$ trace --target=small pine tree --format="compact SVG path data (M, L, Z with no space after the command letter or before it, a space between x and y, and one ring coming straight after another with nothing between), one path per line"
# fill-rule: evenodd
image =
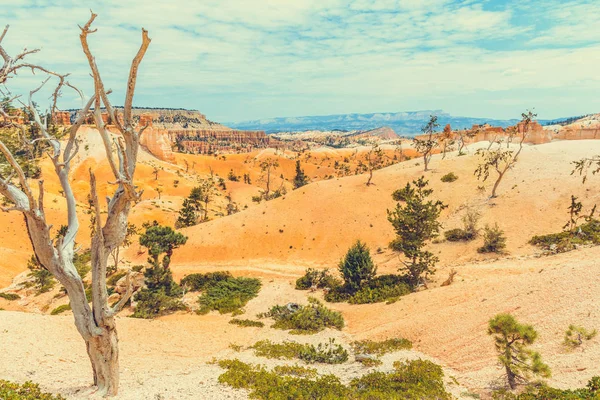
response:
M498 359L501 365L505 370L508 383L510 388L514 390L519 383L527 383L532 376L539 376L545 378L550 377L551 373L549 367L542 362L540 354L529 349L528 346L534 343L537 338L537 333L531 325L520 324L511 314L498 314L489 321L488 334L494 336L495 345L498 355Z
M370 255L370 251L366 244L358 240L348 251L343 259L339 262L339 270L345 282L346 287L350 293L354 293L360 289L363 283L370 281L376 274L377 269L372 260Z
M151 318L184 308L178 298L183 292L180 287L173 279L170 267L171 257L175 249L186 243L187 237L167 226L161 226L155 220L153 224L146 225L146 232L140 236L140 244L148 249L149 256L148 261L150 265L144 272L146 286L136 295L137 305L133 316L141 318ZM162 261L159 257L164 254Z
M296 173L293 181L294 189L297 189L308 184L309 179L308 178L305 174L303 169L302 169L300 164L300 160L296 160Z
M438 236L441 224L438 220L442 210L448 207L440 201L425 200L433 193L433 189L427 189L428 183L422 176L418 179L392 195L394 199L401 199L405 202L404 206L398 203L394 211L388 211L388 220L392 224L397 235L396 239L390 243L390 247L395 251L404 253L405 258L403 269L407 271L410 284L414 289L426 279L428 275L435 273L434 267L439 259L432 253L423 249L427 242Z
M197 224L198 217L197 216L196 209L197 209L193 202L189 199L184 199L183 204L176 222L176 228L187 227L193 226Z

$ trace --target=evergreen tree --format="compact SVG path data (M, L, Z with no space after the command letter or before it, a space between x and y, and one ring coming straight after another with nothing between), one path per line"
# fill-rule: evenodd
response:
M186 243L187 237L167 226L161 226L155 220L154 223L145 225L147 231L140 236L140 244L148 249L149 256L148 261L150 265L144 272L146 286L135 296L138 303L133 317L151 318L184 308L178 298L183 292L180 287L173 279L170 267L171 257L175 249ZM165 255L160 259L161 254Z
M433 190L427 189L428 183L423 177L420 178L399 191L394 192L393 197L405 201L405 206L398 203L394 211L388 211L388 219L393 226L397 236L389 245L395 251L402 252L405 257L403 269L407 271L409 281L414 290L429 275L435 272L434 268L439 259L431 252L424 250L424 246L432 239L438 236L441 224L438 220L442 210L448 207L440 201L425 200L432 194Z
M294 189L297 189L308 184L309 180L307 176L305 174L303 169L301 169L300 160L296 160L296 173L293 181Z
M511 314L499 314L492 318L489 322L488 334L494 336L496 350L498 354L498 358L500 363L505 370L508 383L511 389L515 389L518 383L527 383L532 376L538 376L547 378L551 375L549 367L542 362L540 354L529 349L528 346L534 343L537 338L537 333L531 325L520 324Z
M369 249L366 244L358 240L348 251L344 258L339 262L339 269L349 293L354 293L359 290L363 283L370 281L376 274L377 269L371 258Z
M176 228L193 226L197 224L197 214L196 212L197 208L194 204L190 199L184 199L182 207L179 212L179 216L176 222Z

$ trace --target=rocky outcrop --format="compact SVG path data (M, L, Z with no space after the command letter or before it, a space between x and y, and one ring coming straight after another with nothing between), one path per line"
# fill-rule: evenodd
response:
M155 129L151 127L147 127L142 133L140 137L140 144L150 153L161 160L174 163L175 161L175 155L173 154L172 145L169 136L168 131L166 130Z

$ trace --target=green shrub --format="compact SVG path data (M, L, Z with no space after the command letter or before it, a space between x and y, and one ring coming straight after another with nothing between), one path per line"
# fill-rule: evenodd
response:
M219 271L217 272L207 273L203 274L201 273L192 274L188 275L181 280L181 286L186 287L188 291L201 291L221 281L232 279L233 277L230 272L226 271Z
M255 321L247 319L236 319L234 318L229 321L230 324L232 324L244 327L264 327L264 323L259 321Z
M51 315L57 315L62 313L68 310L71 310L71 305L69 304L65 304L57 307L51 311Z
M332 375L318 376L314 378L288 376L277 371L269 371L263 367L244 363L238 360L225 360L218 362L219 367L228 370L218 377L220 383L236 388L250 390L250 398L275 400L294 399L349 399L350 390L340 382L338 378Z
M460 228L456 228L444 232L444 237L445 235L446 240L453 242L464 241L470 241L472 240L476 237L473 233L465 231L465 230Z
M32 286L36 288L38 294L45 293L51 290L55 286L56 282L51 272L45 268L41 266L36 256L32 255L27 263L27 267L30 271L28 275L29 277L33 278Z
M410 288L404 276L391 274L387 275L376 276L366 283L356 292L352 294L346 285L338 286L329 291L325 296L325 300L329 302L348 302L351 304L362 304L382 302L392 299L396 299L411 292Z
M478 230L477 226L479 221L481 217L480 213L472 209L468 208L465 214L462 218L463 228L454 229L444 232L446 240L455 242L460 241L470 241L475 239L478 235Z
M328 269L320 270L309 268L305 271L305 275L301 277L296 280L296 290L307 290L313 287L320 289L327 288L332 289L341 285L341 281L329 273Z
M441 367L427 360L415 360L407 362L394 362L394 371L389 373L379 372L373 372L362 377L353 379L350 386L357 395L355 398L366 399L429 399L448 400L452 398L450 394L446 392L443 382L443 372Z
M529 243L551 252L560 253L570 251L574 249L579 245L596 245L600 244L600 220L592 219L587 222L579 226L574 230L569 230L551 234L535 236L530 239Z
M451 172L442 176L440 180L445 183L450 183L456 181L458 178L459 177L452 172Z
M13 383L5 380L0 380L0 399L5 400L66 400L61 396L42 392L38 385L28 381L22 384Z
M414 400L429 399L446 400L452 397L446 392L443 383L443 372L441 368L429 361L417 360L404 363L394 363L394 371L389 373L379 372L374 372L352 380L350 385L344 385L335 375L316 375L300 370L301 376L283 373L285 371L293 371L288 367L279 368L269 371L264 367L244 363L238 360L224 360L217 363L220 367L228 370L219 376L219 382L240 389L247 389L251 398L276 400L293 399L329 399L369 400L402 399Z
M199 314L205 314L213 310L219 311L221 314L230 313L241 313L243 308L250 300L258 295L261 287L260 279L239 277L222 280L210 285L206 290L198 299L200 307L198 311Z
M349 358L348 353L341 345L335 343L335 339L330 339L328 343L319 343L316 347L313 345L305 345L299 356L300 359L308 363L315 363L338 364L346 362Z
M578 347L582 345L584 340L587 341L593 339L597 334L597 330L589 331L582 326L570 325L568 329L565 334L564 340L564 344L569 347L574 348Z
M280 366L276 366L273 368L273 372L280 375L286 375L298 377L315 378L318 374L317 369L300 366L296 365L292 366L286 365L282 365Z
M18 300L21 298L18 294L12 293L0 293L0 298L2 298L9 301L13 301Z
M387 353L403 350L412 349L412 342L403 338L393 338L381 342L377 342L370 340L355 341L351 345L355 354L373 354L379 356L381 356Z
M484 230L484 243L482 247L478 248L478 253L502 253L506 246L506 239L502 230L495 223L494 227L486 226Z
M327 328L334 328L340 330L344 327L344 320L340 312L330 310L325 307L317 300L313 298L309 298L309 304L306 306L299 306L296 308L285 306L275 305L268 313L259 314L259 318L271 318L275 320L275 324L271 327L278 329L289 330L294 334L313 334L321 331Z
M256 356L269 358L282 359L299 359L309 363L339 364L348 360L348 352L340 345L335 343L335 339L330 339L328 343L319 343L316 347L311 344L302 344L294 342L286 341L282 343L274 343L269 340L263 340L256 343L253 347Z
M136 318L150 319L172 313L177 311L186 309L185 305L178 299L166 293L164 288L154 290L142 290L135 296L138 303L131 317Z
M291 359L298 358L302 350L304 345L296 342L286 341L279 343L274 343L267 339L255 343L252 347L256 356L261 357L265 357L271 359Z
M391 299L395 299L408 294L411 293L410 287L406 284L402 283L394 286L386 286L375 288L368 286L363 287L359 291L349 298L348 302L351 304L367 304L387 301Z
M537 383L529 385L522 392L517 394L505 389L496 390L492 394L493 400L598 400L600 397L600 377L594 376L588 383L585 388L570 390L563 390L550 387L543 383Z

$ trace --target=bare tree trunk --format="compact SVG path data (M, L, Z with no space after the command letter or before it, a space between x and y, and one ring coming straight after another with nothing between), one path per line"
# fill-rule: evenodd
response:
M368 180L366 184L366 186L370 186L371 184L372 179L373 175L373 169L369 169L369 176Z
M117 395L119 386L119 360L118 339L116 329L107 330L100 335L93 337L86 342L87 352L91 362L93 373L94 384L98 389L99 392L104 393L109 396L113 396Z
M0 207L4 211L17 211L24 215L31 243L38 261L65 287L69 298L76 328L84 340L94 373L94 383L102 395L117 395L119 380L118 355L118 342L114 318L131 296L131 287L128 276L128 288L117 304L111 307L107 302L106 272L110 253L123 243L127 229L127 221L132 204L141 198L132 181L136 166L140 132L134 130L131 110L138 68L150 43L147 31L142 29L142 43L131 65L123 111L123 122L116 118L116 112L110 103L93 56L87 42L87 36L97 30L89 30L97 14L92 14L89 20L81 30L81 44L89 63L94 81L95 95L85 103L83 93L65 81L66 75L60 75L37 66L20 62L24 56L38 51L26 51L12 60L0 45L0 54L6 63L0 70L0 83L4 83L7 77L21 67L40 71L58 78L60 82L54 92L52 112L56 110L56 102L62 86L69 86L78 92L84 105L70 129L67 143L63 150L60 141L49 133L46 121L42 122L31 97L50 79L45 80L40 87L30 92L28 107L40 132L40 137L34 141L45 140L50 146L49 156L61 186L66 204L66 215L67 229L64 235L54 240L50 232L52 227L46 219L44 208L44 193L43 181L38 182L39 188L37 200L33 194L30 185L22 169L6 146L0 140L0 149L18 179L18 184L13 183L13 174L5 178L0 172L0 193L9 199L15 205L9 209ZM108 210L103 227L101 211L97 197L95 177L90 170L91 191L96 220L96 227L92 243L92 308L88 303L82 278L73 264L75 239L79 228L77 205L69 177L70 163L77 154L79 146L76 135L79 129L89 115L94 103L94 118L105 148L107 159L115 178L116 189L112 197L108 199ZM120 136L112 141L101 116L101 103L105 107L109 118L120 132ZM24 130L24 126L11 122L9 126ZM116 147L117 163L112 147ZM0 37L1 42L8 27ZM0 106L1 115L5 114Z
M428 165L430 157L428 157L428 153L426 152L423 157L424 157L424 171L428 171Z
M492 191L491 198L493 198L497 197L496 192L499 185L506 171L506 170L500 173L499 173L498 177L495 183L494 184Z

